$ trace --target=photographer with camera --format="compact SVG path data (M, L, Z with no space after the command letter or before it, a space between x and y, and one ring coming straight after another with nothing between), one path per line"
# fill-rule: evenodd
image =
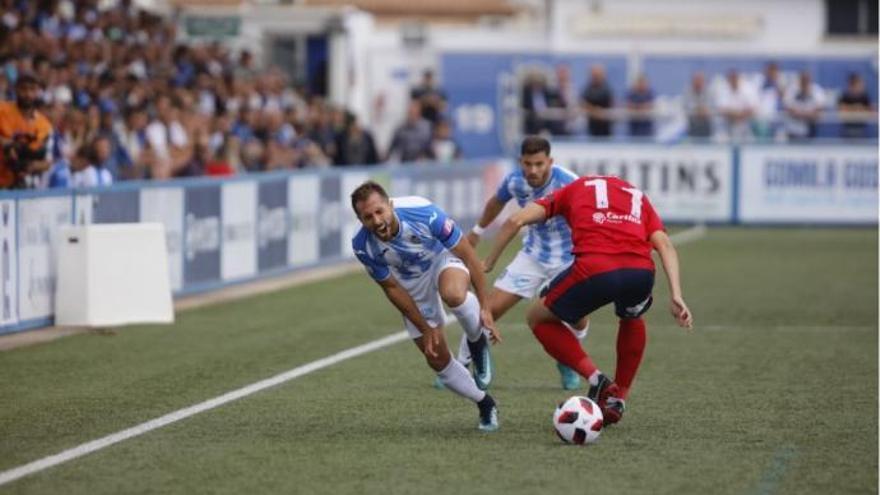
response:
M42 87L38 79L26 73L18 77L15 84L15 102L0 102L0 145L2 152L0 159L0 188L6 189L17 188L26 188L30 182L29 178L43 172L49 168L47 145L52 128L48 119L36 109L38 104Z

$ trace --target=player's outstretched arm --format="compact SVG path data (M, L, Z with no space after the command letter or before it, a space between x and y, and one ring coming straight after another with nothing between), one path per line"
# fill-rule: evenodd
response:
M377 282L382 288L386 296L389 300L401 313L405 317L414 324L422 334L426 354L436 358L437 355L436 346L439 346L439 329L431 327L419 310L417 305L410 294L401 286L392 275L387 278Z
M529 202L526 206L506 220L502 226L496 238L491 251L484 264L485 271L488 272L492 270L499 257L510 242L523 226L544 221L546 217L546 213L545 208L533 202Z
M467 239L470 244L475 247L478 245L480 238L484 229L488 227L494 221L504 208L505 203L500 200L497 195L493 195L487 202L485 205L481 216L474 228L467 234Z
M474 288L480 305L481 319L481 323L489 332L490 339L493 343L497 343L501 342L501 338L500 333L495 325L493 316L490 308L486 280L482 265L473 247L467 242L459 241L450 251L464 262L470 273L471 282Z
M667 278L670 296L670 310L677 323L684 328L691 329L693 325L693 317L683 298L681 289L680 280L679 261L676 249L668 235L663 230L658 230L651 234L650 239L652 245L659 255Z

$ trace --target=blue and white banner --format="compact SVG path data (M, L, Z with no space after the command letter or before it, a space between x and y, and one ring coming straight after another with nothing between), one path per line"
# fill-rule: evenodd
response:
M663 220L673 222L709 221L716 222L730 222L733 218L733 175L732 152L730 146L714 145L683 145L677 146L655 145L626 146L563 142L554 145L551 153L556 163L567 168L580 175L613 175L623 178L645 192Z
M259 182L257 214L257 265L260 272L287 267L288 257L288 179L283 179Z
M349 193L366 179L373 178L386 185L393 196L422 195L439 205L466 229L473 223L505 174L515 165L506 159L491 159L483 163L465 162L454 165L421 165L312 171L227 181L208 179L143 184L139 190L134 183L98 190L55 192L0 193L0 334L50 323L54 310L55 274L55 249L60 226L74 222L161 222L165 227L171 285L176 295L217 288L256 277L351 258L350 240L360 225L349 204ZM556 161L578 173L619 175L644 190L665 220L673 222L766 223L802 224L819 223L842 225L878 223L878 152L874 146L807 146L639 145L593 144L559 141L552 148Z
M199 283L215 283L221 280L221 187L217 186L199 186L185 190L184 245L184 285L189 286Z
M253 277L257 271L257 254L256 235L257 209L257 188L255 182L238 181L223 184L221 210L222 228L221 274L224 281Z
M18 215L19 239L19 265L18 312L20 321L47 318L54 314L54 298L56 274L56 247L61 225L70 225L72 216L72 201L69 195L62 196L19 199Z
M176 292L183 288L183 267L184 193L183 187L158 187L156 188L147 188L140 190L140 209L142 222L158 222L164 225L168 254L169 272L172 290Z
M754 146L741 149L739 176L739 220L744 223L807 223L858 224L867 223L876 224L878 219L878 151L876 146L822 146Z

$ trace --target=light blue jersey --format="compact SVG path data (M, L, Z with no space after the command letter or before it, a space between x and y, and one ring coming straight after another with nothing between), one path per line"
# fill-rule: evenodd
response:
M543 223L530 225L527 229L522 251L543 265L556 267L570 263L573 258L572 251L571 231L563 216L557 216ZM510 199L515 198L520 208L565 186L579 177L575 174L565 169L554 165L551 169L550 177L544 185L536 188L529 185L520 167L506 176L496 192L498 200L506 204Z
M384 242L363 226L352 240L353 250L359 261L364 264L372 278L378 281L384 280L393 274L398 280L412 280L430 272L435 261L439 259L444 250L454 248L462 238L462 231L445 212L424 198L416 196L392 198L395 215L400 225L399 233L389 242Z

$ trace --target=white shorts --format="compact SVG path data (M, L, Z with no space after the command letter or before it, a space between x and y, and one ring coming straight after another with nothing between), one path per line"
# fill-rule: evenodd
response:
M439 290L439 281L440 275L446 268L455 268L460 269L469 274L468 270L463 261L447 251L438 256L431 270L426 272L420 278L397 281L404 287L414 300L421 314L431 326L442 327L446 324L445 312ZM404 323L409 336L413 339L419 338L423 335L416 326L404 316Z
M537 296L542 285L552 280L555 275L565 269L568 265L563 264L552 266L543 265L530 256L520 251L514 259L505 269L495 282L494 287L503 291L514 294L526 299L531 299Z

